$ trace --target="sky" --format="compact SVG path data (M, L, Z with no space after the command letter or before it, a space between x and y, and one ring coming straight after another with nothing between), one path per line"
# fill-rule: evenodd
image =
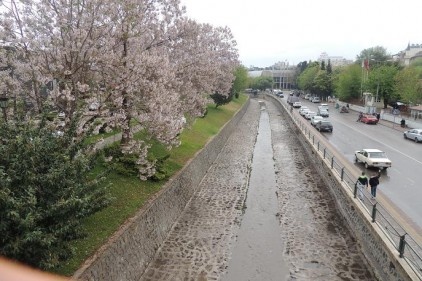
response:
M230 28L236 41L241 63L245 66L267 67L279 62L286 62L290 65L296 65L303 61L317 60L324 51L330 56L340 56L350 60L355 60L362 50L377 46L385 47L388 54L396 54L406 48L409 44L422 44L422 0L403 0L399 1L385 0L254 0L180 0L182 5L186 6L187 16L201 23L206 23L216 26L226 26Z

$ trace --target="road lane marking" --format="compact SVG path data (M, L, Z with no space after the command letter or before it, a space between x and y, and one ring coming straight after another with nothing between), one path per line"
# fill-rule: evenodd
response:
M367 135L364 135L368 138L369 138L374 141L380 143L385 146L390 148L391 149L408 158L415 161L416 162L422 165L422 161L420 161L402 152L387 144L372 137ZM342 122L336 121L338 122L349 128L353 129L355 131L359 131L354 128L350 126L349 125Z

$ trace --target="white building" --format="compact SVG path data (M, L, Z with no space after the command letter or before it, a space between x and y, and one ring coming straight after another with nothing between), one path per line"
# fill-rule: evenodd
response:
M326 52L322 52L318 59L318 61L321 63L323 60L327 66L329 60L331 65L331 66L335 67L336 66L342 66L350 64L354 63L353 62L352 60L348 60L343 57L339 56L329 56Z
M414 59L422 57L422 44L411 44L409 43L406 49L400 52L399 52L398 56L401 63L406 66L410 65L410 64Z

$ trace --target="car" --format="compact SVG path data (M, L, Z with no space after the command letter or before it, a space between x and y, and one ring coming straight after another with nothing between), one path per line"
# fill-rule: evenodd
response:
M333 127L332 123L328 120L324 119L316 123L315 127L319 132L324 131L333 132Z
M310 100L310 94L306 94L304 98L304 99L309 100Z
M301 106L301 107L298 112L302 115L303 115L305 111L309 110L310 109L306 106Z
M297 102L299 101L295 102L294 101L293 106L295 108L300 108L301 106L301 102Z
M327 110L322 108L319 108L317 114L323 117L329 117L329 114Z
M324 103L321 103L318 107L318 108L322 108L328 111L329 111L329 107L328 104Z
M386 169L391 167L393 165L392 164L391 160L387 157L386 153L378 149L361 149L363 150L355 151L355 162L358 163L360 162L365 164L365 168L374 167L382 169Z
M369 114L362 114L364 115L360 118L360 122L362 122L366 124L377 124L379 120L374 116Z
M316 115L312 117L311 118L311 125L314 126L316 125L316 123L322 120L324 120L324 118L322 116Z
M318 97L314 97L311 101L314 103L320 103L320 98Z
M61 120L65 119L65 115L66 117L65 112L61 112L59 113L58 114L58 118Z
M417 143L418 142L422 142L422 129L412 129L404 132L404 137L405 139L409 139L413 140Z
M307 113L311 111L310 109L305 109L299 113L304 117L305 117Z
M305 118L309 120L314 116L316 115L316 112L310 111L308 111L304 116Z

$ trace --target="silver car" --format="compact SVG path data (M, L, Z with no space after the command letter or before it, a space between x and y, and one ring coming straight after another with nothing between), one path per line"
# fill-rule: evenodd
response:
M409 139L413 140L417 143L418 142L422 142L422 129L412 129L404 132L404 137L405 139Z

